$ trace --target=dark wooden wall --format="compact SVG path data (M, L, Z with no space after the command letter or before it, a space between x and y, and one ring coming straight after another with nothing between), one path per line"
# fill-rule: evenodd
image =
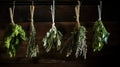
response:
M119 56L119 38L120 31L119 22L119 9L116 1L112 2L113 1L103 1L102 18L104 24L107 29L110 33L110 36L108 40L108 44L104 45L102 51L98 52L93 52L91 47L92 39L92 30L91 32L94 23L98 18L97 7L98 1L96 0L86 0L84 1L82 7L81 5L81 10L80 17L81 25L83 25L86 27L87 31L86 36L87 34L87 41L88 49L87 58L85 61L82 56L77 59L75 59L74 56L69 56L71 57L67 58L63 55L59 54L59 52L53 51L49 52L51 53L46 53L43 47L42 46L43 43L42 40L46 34L46 33L51 27L51 22L50 5L35 5L35 10L34 21L37 34L36 35L37 43L38 41L39 45L40 52L38 57L33 59L25 58L25 55L27 42L23 42L23 44L21 44L19 49L17 51L16 57L12 59L10 59L6 53L5 49L4 49L2 44L1 44L4 33L7 26L10 22L9 11L10 3L12 3L12 0L6 1L8 0L1 0L0 5L1 5L0 8L0 67L4 67L4 66L8 67L19 66L19 67L24 66L35 67L45 66L45 67L49 66L56 67L56 66L61 67L67 67L65 66L74 67L97 67L108 66L110 65L116 67L114 66L119 65L117 61L120 61L118 60ZM63 36L62 43L65 43L66 39L70 36L70 32L72 32L74 25L75 27L75 21L76 23L74 16L75 16L74 7L76 5L56 5L56 17L55 19L56 23L56 27L62 32ZM29 5L24 5L20 4L22 5L16 5L15 11L14 18L15 23L19 24L23 27L27 34L28 37L29 35L29 24L30 16L29 9ZM17 1L24 2L29 2L29 0L17 0L16 3ZM57 0L60 1L68 1L69 3L69 0ZM34 0L37 1L44 1L42 0ZM46 1L46 2L51 0L43 0ZM75 0L70 0L73 1Z

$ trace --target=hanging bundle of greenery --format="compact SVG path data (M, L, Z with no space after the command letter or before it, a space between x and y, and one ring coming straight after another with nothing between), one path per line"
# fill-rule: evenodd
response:
M105 27L102 22L101 17L101 16L102 2L100 0L100 5L98 5L98 8L99 18L95 23L93 29L94 34L93 41L92 45L93 51L100 51L103 47L105 42L106 45L107 43L107 41L110 33L108 33Z
M39 52L39 47L37 43L35 38L36 34L36 32L33 21L34 9L34 5L31 5L30 7L31 19L30 26L30 30L29 43L27 47L27 52L26 57L30 57L30 58L34 57L38 57L37 56Z
M8 27L3 38L3 44L5 48L6 48L10 58L15 57L17 49L19 46L22 40L26 40L27 38L25 32L20 25L14 23L13 18L14 11L13 13L14 9L14 7L12 12L12 8L9 8L10 12L11 22Z
M77 24L74 28L74 29L71 36L67 41L65 44L66 45L62 48L61 52L63 52L64 49L67 49L67 53L66 57L69 57L72 53L73 51L74 53L74 48L76 50L75 53L76 58L78 58L79 55L83 55L85 60L86 58L87 49L86 40L86 28L85 27L80 25L79 18L79 11L80 5L80 1L78 1L78 4L75 8L76 15L77 19L76 17Z
M55 25L54 19L55 17L55 1L53 0L53 5L51 5L51 9L52 19L52 27L49 31L49 33L48 31L46 35L44 39L43 37L43 39L44 44L43 45L46 51L47 52L48 52L53 48L57 48L57 51L60 50L61 46L61 41L62 35L60 31L58 30L57 29Z

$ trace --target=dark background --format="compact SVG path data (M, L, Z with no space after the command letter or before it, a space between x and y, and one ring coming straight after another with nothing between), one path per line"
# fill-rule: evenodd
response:
M50 15L51 15L50 12L50 4L52 4L52 0L20 0L16 0L15 17L14 15L15 19L15 20L19 22L19 20L24 21L28 21L29 19L29 6L31 3L31 1L34 1L35 3L38 7L36 7L35 12L36 10L34 18L36 19L33 19L37 22L41 22L42 20L42 22L49 21L51 20ZM56 4L60 4L56 6L56 21L74 21L75 19L74 17L73 19L74 13L74 5L77 4L77 0L56 0ZM87 21L94 21L98 18L97 14L98 16L97 9L97 5L99 4L99 0L81 0L82 4L81 9L81 13L80 20ZM104 0L101 2L103 3L102 8L102 20L108 21L108 20L112 21L117 20L119 21L119 2L115 0L114 1L110 1ZM0 17L0 21L10 22L9 21L9 12L8 8L13 6L13 0L0 0L0 6L1 4L0 9L1 7L0 13L1 13ZM21 17L17 15L25 15ZM43 5L39 6L38 5L42 4ZM62 4L64 5L61 5ZM67 4L69 5L66 5ZM59 14L60 13L62 14Z
M99 4L99 0L82 0L82 4L80 12L80 18L81 24L85 26L87 30L87 40L88 50L87 57L86 61L82 56L77 59L76 60L74 56L67 58L63 55L60 55L58 52L54 51L54 50L49 53L46 53L43 48L42 45L42 39L46 34L46 33L51 27L51 23L50 4L52 4L52 0L14 0L16 1L16 6L15 10L14 19L15 23L22 25L28 35L29 33L29 25L30 17L29 6L31 3L31 1L34 1L35 3L35 10L34 19L37 35L36 33L36 38L40 45L40 53L38 57L37 58L29 59L28 57L28 59L24 57L25 55L26 47L27 43L25 42L23 42L23 43L18 50L17 53L16 57L10 60L4 49L2 44L1 43L0 46L0 67L6 66L7 67L19 66L20 67L22 66L37 67L43 66L48 67L48 66L55 67L67 67L65 66L74 67L97 67L108 66L112 66L114 67L118 65L118 67L119 67L119 50L120 46L119 43L120 37L119 39L120 30L119 21L120 23L119 16L120 18L119 9L119 2L116 0L111 1L109 0L102 0L103 5L102 6L102 20L106 28L110 34L110 36L108 40L108 44L104 45L103 49L99 52L93 52L91 47L92 39L92 27L94 23L98 18L98 16L97 5ZM74 8L77 3L77 0L56 0L56 15L55 19L57 28L62 32L65 37L63 37L63 41L64 43L69 36L70 36L70 32L72 32L74 26L76 21L74 15L75 17L75 13ZM10 22L9 9L9 7L12 7L13 0L0 0L0 43L2 42L2 40L5 30L7 26Z

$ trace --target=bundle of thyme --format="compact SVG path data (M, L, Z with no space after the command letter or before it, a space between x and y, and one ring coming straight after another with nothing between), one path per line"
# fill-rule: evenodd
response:
M51 5L51 9L52 19L52 27L49 31L49 33L48 31L46 35L44 39L43 37L43 42L44 44L43 45L47 53L48 52L53 48L56 48L58 52L59 49L60 51L61 45L61 41L62 35L60 31L58 30L57 29L55 25L54 19L55 17L55 1L53 0L53 5Z
M85 27L80 25L79 18L79 11L80 5L80 1L78 1L78 4L75 8L76 15L77 19L76 17L77 24L74 28L74 29L71 36L67 41L65 44L66 45L62 48L61 52L65 49L67 49L67 53L66 57L69 57L72 53L72 51L73 53L75 48L75 55L77 59L79 57L77 56L83 55L85 60L86 58L87 49L86 40L86 31Z
M15 4L12 11L12 8L9 8L10 14L11 22L8 27L4 35L3 40L3 44L6 49L7 49L7 53L8 53L10 58L15 57L17 49L19 48L19 44L20 45L22 40L26 40L27 38L25 32L22 28L23 27L19 25L14 23L14 20L13 19Z
M104 44L107 44L107 41L110 33L108 32L107 31L105 27L102 22L101 17L102 3L102 1L100 1L100 5L98 5L98 8L99 18L95 23L93 29L94 34L92 46L94 52L97 51L101 51L102 47L103 49Z
M30 57L30 58L34 57L38 57L37 56L39 52L39 47L37 42L36 41L36 37L35 39L36 35L36 32L33 21L34 7L34 5L30 5L30 10L31 16L30 29L29 43L27 47L27 52L26 57Z

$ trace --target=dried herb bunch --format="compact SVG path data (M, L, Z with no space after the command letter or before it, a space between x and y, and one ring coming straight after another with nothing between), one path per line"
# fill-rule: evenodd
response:
M105 42L106 45L107 43L107 42L109 34L103 24L101 20L99 20L95 22L93 30L94 30L94 34L93 41L92 45L93 51L100 51L103 47Z
M26 40L27 38L25 34L25 31L21 28L23 27L19 25L14 23L13 18L14 11L13 13L14 9L12 12L12 8L9 8L10 12L11 23L9 25L4 35L3 40L3 44L6 49L7 49L7 53L8 53L10 58L15 57L16 53L16 52L18 48L21 43L22 40Z
M30 57L30 58L34 57L38 57L37 56L39 52L39 47L37 42L36 41L36 32L33 21L34 7L34 5L30 5L30 10L31 16L30 29L29 43L27 46L27 50L26 57Z
M93 51L99 51L103 48L104 44L107 44L107 41L110 33L108 33L104 25L103 24L102 20L101 19L101 12L102 6L102 2L100 0L100 5L98 5L98 8L99 18L95 23L93 29L94 34L93 41L92 45Z
M77 19L76 18L77 24L76 26L75 26L71 36L67 41L65 44L66 45L62 48L61 52L65 49L67 49L67 53L66 57L69 57L72 53L72 51L73 53L75 48L75 55L77 59L79 57L77 56L83 55L85 60L86 58L87 49L86 40L86 28L85 27L80 25L79 18L79 11L80 5L80 1L78 1L78 4L75 8L76 15Z
M46 35L44 39L43 37L43 42L44 44L43 45L47 53L48 52L53 48L56 48L58 52L59 49L60 51L61 45L61 41L62 35L60 31L58 30L57 29L55 25L54 19L55 17L55 1L53 0L53 5L51 5L51 9L52 19L52 27L49 31L49 33L48 31Z

